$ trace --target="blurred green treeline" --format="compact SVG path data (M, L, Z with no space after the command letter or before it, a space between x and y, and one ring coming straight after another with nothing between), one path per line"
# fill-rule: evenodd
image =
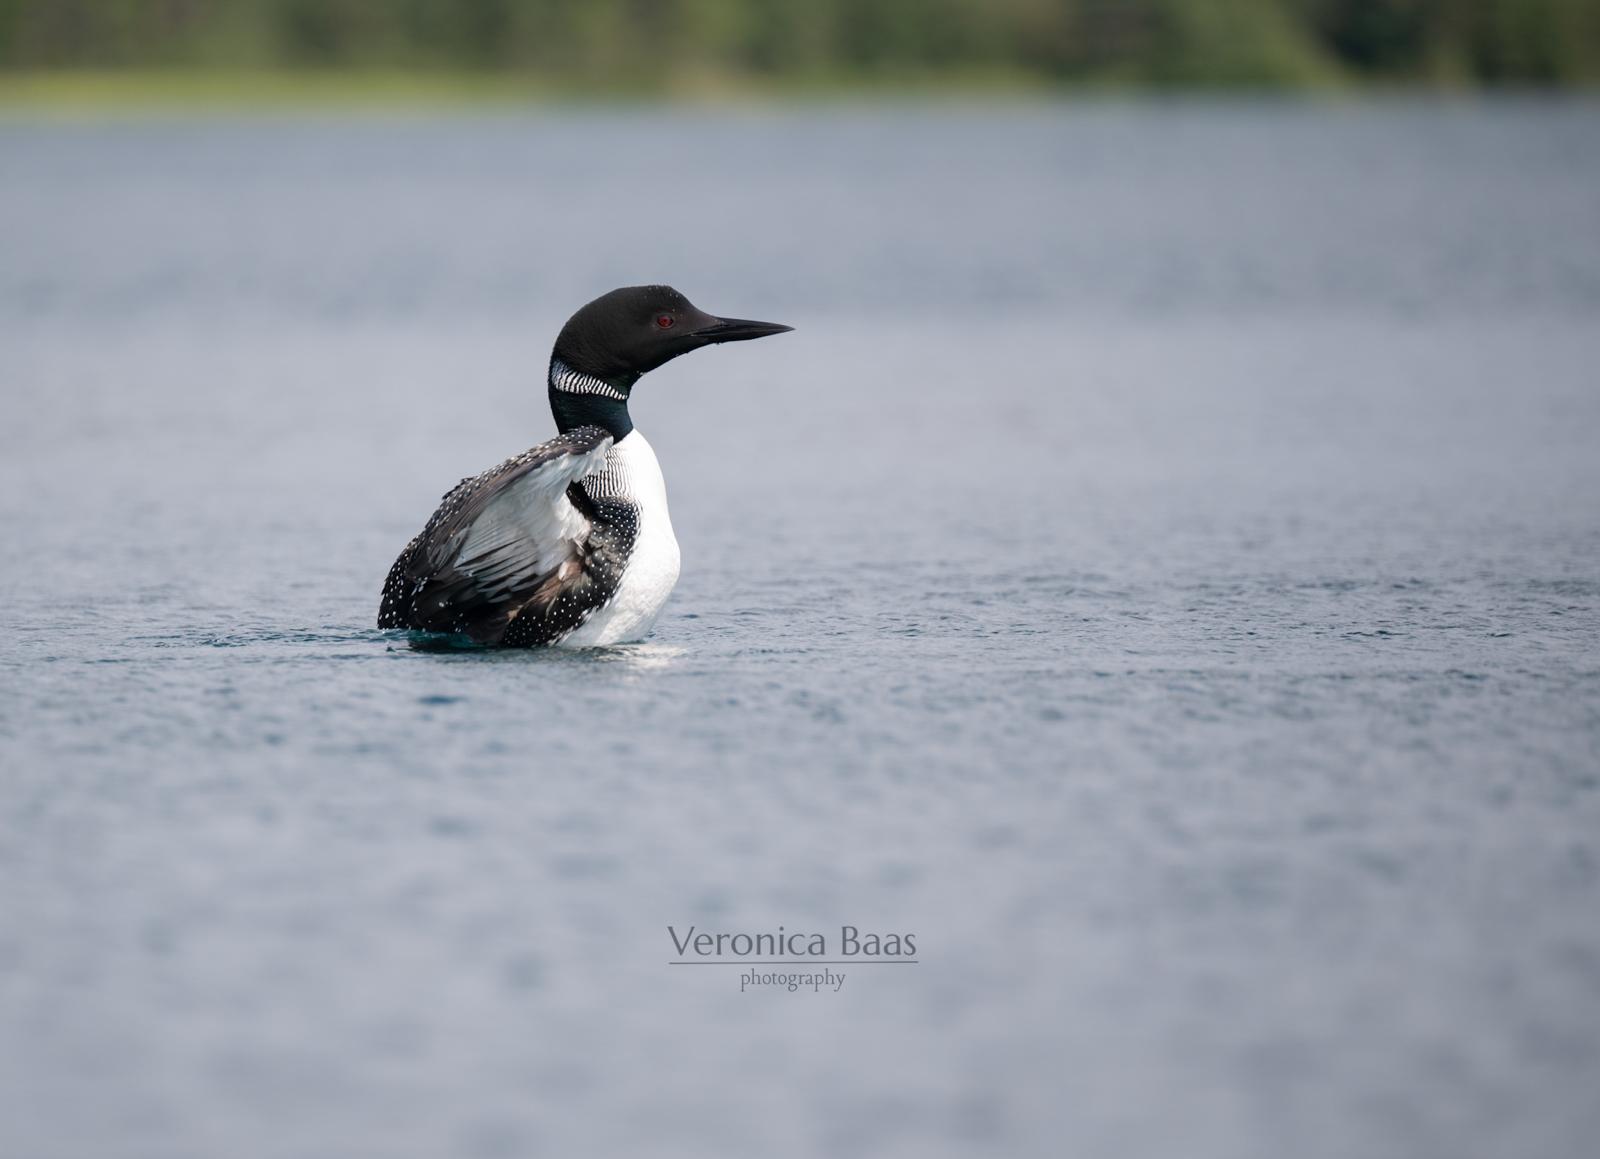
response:
M0 0L0 70L12 74L143 71L215 74L314 70L352 74L397 73L485 74L552 86L628 91L714 86L995 83L1293 87L1360 82L1568 86L1600 80L1600 0Z

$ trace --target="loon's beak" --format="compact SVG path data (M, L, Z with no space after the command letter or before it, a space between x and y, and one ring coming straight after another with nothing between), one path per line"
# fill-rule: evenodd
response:
M690 332L690 336L709 344L748 340L791 331L792 327L781 324L741 319L710 317L710 325L704 325Z

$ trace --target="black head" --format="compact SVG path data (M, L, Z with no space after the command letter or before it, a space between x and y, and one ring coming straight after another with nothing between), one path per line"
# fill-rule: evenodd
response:
M670 286L620 287L579 308L559 333L552 356L549 390L550 402L558 427L564 432L583 425L599 425L620 439L633 429L627 407L631 389L640 376L685 353L711 344L752 339L789 331L791 327L778 324L718 317L700 310Z
M606 381L630 386L638 377L683 354L713 344L752 339L789 331L791 326L714 316L697 308L672 287L655 285L615 289L580 308L562 328L553 354L571 368Z

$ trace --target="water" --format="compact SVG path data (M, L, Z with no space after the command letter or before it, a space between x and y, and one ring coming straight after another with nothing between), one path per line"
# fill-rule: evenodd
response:
M687 1155L1576 1156L1600 1129L1600 455L1600 113L1593 104L908 109L0 123L0 530L0 1154L32 1157ZM642 382L634 410L667 470L685 575L649 643L590 654L427 653L371 626L385 569L449 485L548 435L540 377L553 333L575 305L616 284L668 279L710 310L793 323L794 335L686 357ZM839 992L739 991L740 967L675 968L667 926L707 930L913 933L918 965L848 966Z

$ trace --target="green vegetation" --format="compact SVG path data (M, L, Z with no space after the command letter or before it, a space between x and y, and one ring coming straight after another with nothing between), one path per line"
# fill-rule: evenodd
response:
M213 0L0 0L0 100L112 100L132 88L238 98L392 96L490 98L551 94L702 94L866 88L963 89L1000 86L1235 87L1297 88L1356 84L1574 86L1600 81L1600 0Z

